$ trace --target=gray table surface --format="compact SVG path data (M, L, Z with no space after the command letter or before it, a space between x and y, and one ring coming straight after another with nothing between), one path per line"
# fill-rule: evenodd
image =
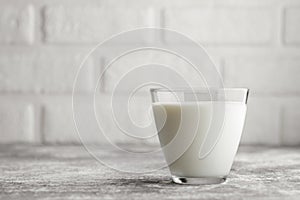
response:
M145 174L122 173L111 169L99 163L88 154L82 146L38 146L16 145L0 145L0 199L300 199L300 148L279 148L257 147L240 147L231 171L230 175L225 183L214 185L197 186L179 185L171 183L169 173L167 169L163 169ZM115 156L110 159L120 159ZM150 160L145 162L154 162Z

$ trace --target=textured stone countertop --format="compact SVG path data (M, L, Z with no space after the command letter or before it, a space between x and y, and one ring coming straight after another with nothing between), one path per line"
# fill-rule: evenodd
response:
M234 163L232 169L231 173L226 182L218 185L193 186L172 184L169 180L170 175L167 169L163 169L147 174L134 174L117 172L102 165L94 159L80 146L37 146L15 145L0 145L0 199L113 199L300 199L300 148L278 148L256 147L240 147ZM117 156L111 159L119 159ZM150 160L147 162L154 162Z

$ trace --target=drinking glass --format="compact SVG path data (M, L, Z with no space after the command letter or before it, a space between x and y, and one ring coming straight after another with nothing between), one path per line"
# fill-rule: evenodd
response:
M243 129L246 113L249 90L245 88L177 88L173 89L159 88L153 88L150 90L152 99L152 109L160 143L164 156L172 177L173 182L180 184L214 184L224 182L229 174L234 158L238 148Z

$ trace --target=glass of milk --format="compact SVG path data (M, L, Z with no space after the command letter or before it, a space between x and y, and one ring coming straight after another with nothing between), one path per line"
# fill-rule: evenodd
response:
M249 90L245 88L179 88L173 89L156 88L151 89L152 105L155 122L162 150L174 182L181 184L211 184L224 182L229 173L236 153L238 148L245 120Z

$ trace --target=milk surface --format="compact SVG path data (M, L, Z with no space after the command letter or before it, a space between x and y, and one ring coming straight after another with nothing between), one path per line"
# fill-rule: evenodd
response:
M213 149L205 157L201 157L200 150L205 140L205 137L210 137L209 133L213 112L213 105L217 107L220 102L184 102L176 103L161 102L153 104L153 111L160 142L167 162L172 175L183 177L226 177L231 169L234 157L237 151L243 128L246 112L246 106L244 103L232 102L227 102L222 104L224 112L221 117L223 122L222 128L218 129L219 137Z

